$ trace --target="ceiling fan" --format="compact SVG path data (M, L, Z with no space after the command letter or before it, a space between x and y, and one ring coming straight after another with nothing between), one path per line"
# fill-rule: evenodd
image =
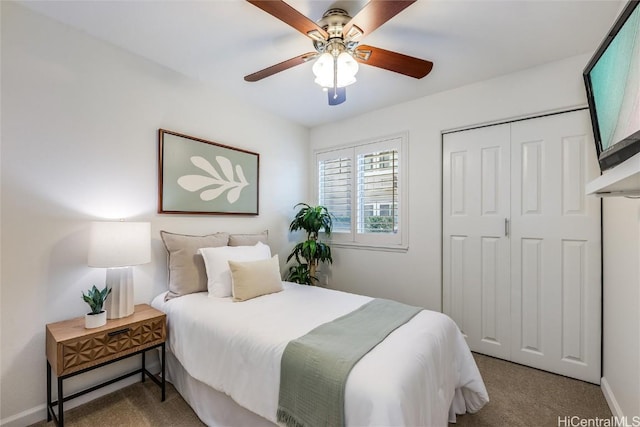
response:
M317 23L312 21L282 0L247 0L247 1L304 34L312 40L315 51L303 54L243 77L246 82L255 82L280 72L315 59L313 71L316 76L315 82L328 92L329 105L338 105L346 100L346 86L355 82L355 75L358 70L358 63L369 65L419 79L427 75L433 67L432 62L379 48L367 45L360 45L360 40L388 21L417 0L370 0L353 18L342 8L329 8Z

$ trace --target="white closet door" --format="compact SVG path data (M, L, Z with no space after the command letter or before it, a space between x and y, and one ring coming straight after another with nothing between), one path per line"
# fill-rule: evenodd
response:
M588 112L585 110L443 135L443 310L455 320L465 335L471 350L595 383L600 381L601 316L601 272L600 199L584 195L585 184L599 175L599 171L592 139ZM510 236L505 236L505 217L510 221Z
M509 124L478 129L473 131L448 134L444 136L443 155L443 284L443 297L444 311L454 319L466 337L471 349L486 354L507 359L510 354L510 323L509 242L505 234L505 221L510 211L510 181L509 177L510 149L510 135Z
M595 383L600 382L601 308L601 273L600 202L598 198L585 196L585 184L598 176L599 172L592 139L588 112L584 110L570 113L516 122L511 126L511 177L512 189L511 208L512 234L511 238L512 328L512 361Z

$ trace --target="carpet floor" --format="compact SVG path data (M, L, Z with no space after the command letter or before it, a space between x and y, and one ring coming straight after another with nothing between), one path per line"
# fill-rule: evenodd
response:
M139 382L106 395L64 412L64 421L65 427L158 427L162 426L173 427L198 427L205 426L172 385L167 382L165 401L161 402L161 391L159 387L148 379L145 383ZM55 427L55 423L43 421L32 425L31 427Z
M488 391L490 402L477 413L458 416L456 426L535 427L539 426L588 425L565 422L559 423L559 419L578 417L585 420L611 418L612 414L601 390L600 386L569 378L478 354L473 354Z
M541 371L482 355L474 354L477 363L490 397L490 403L477 413L459 416L456 426L535 427L569 425L569 423L559 423L559 419L574 417L587 420L597 418L604 419L612 416L599 386ZM155 427L160 426L199 427L204 425L177 392L171 384L167 384L166 402L160 402L160 388L150 381L132 385L65 412L65 425L69 427ZM55 423L43 421L31 427L52 427Z

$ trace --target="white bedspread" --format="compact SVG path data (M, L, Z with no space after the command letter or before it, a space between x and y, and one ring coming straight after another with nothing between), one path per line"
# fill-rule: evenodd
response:
M239 303L227 298L209 298L206 293L191 294L164 302L164 293L155 298L152 305L168 314L169 349L192 377L228 395L240 405L275 423L278 400L281 356L288 342L305 334L317 326L349 313L372 298L319 288L285 283L285 291ZM482 379L466 343L454 322L444 314L425 310L390 335L357 363L347 379L345 401L346 421L348 426L446 426L455 413L476 412L489 401Z

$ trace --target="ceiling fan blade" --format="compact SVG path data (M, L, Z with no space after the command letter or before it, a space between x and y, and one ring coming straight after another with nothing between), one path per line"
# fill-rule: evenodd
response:
M343 34L346 40L355 40L365 35L369 34L416 1L417 0L371 0L343 27Z
M307 36L315 40L324 41L329 37L328 33L311 20L283 1L281 0L246 0L250 3L292 27Z
M244 80L248 82L255 82L275 74L306 62L317 57L319 53L315 52L309 52L287 60L259 71L251 74L244 77Z
M338 105L346 101L346 87L339 87L337 88L328 88L328 105Z
M358 62L398 73L419 79L427 75L432 70L433 64L432 62L409 56L395 52L371 46L361 45L356 48L354 56Z

